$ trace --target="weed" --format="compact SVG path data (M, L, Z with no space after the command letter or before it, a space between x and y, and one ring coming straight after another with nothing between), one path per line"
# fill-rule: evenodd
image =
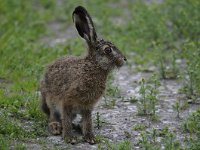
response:
M100 115L98 111L96 114L96 125L98 129L101 127L101 123L102 123L100 119Z
M131 138L131 133L127 131L124 131L124 134L126 138Z
M157 54L158 59L156 63L156 64L158 67L159 74L161 79L176 79L178 77L179 71L176 61L177 59L177 54L176 50L172 50L172 54L170 55L166 55L164 50L159 46L161 45L156 46L155 42L154 45L154 46L158 52L157 53L159 54Z
M143 132L141 134L141 138L139 142L142 148L146 150L159 150L159 147L155 145L153 145L151 140L149 139L152 138L148 136L147 133Z
M188 88L187 86L188 90L188 95L187 95L190 99L194 94L195 93L194 90L195 90L194 87L194 81L195 83L194 79L195 79L194 75L194 71L192 67L193 66L189 66L188 64L187 75L188 73Z
M124 50L130 62L134 62L136 65L149 66L149 64L154 64L158 67L161 78L175 78L181 72L183 77L181 81L184 81L183 93L195 104L197 99L200 95L200 48L199 38L200 32L200 1L196 0L191 1L185 0L173 1L175 0L166 0L159 4L153 3L147 5L142 1L127 1L122 5L117 5L118 9L109 9L116 6L116 1L76 1L67 0L67 5L61 5L53 0L47 0L39 1L31 0L27 1L21 0L16 1L6 0L0 0L0 100L0 149L10 149L11 142L17 139L20 144L20 139L44 136L46 136L46 118L40 113L37 93L39 80L45 65L59 57L65 55L81 55L83 44L78 39L69 40L65 43L48 46L51 41L44 43L42 39L51 37L54 41L59 31L54 31L50 26L55 23L62 24L71 22L71 13L76 5L81 5L86 6L96 17L94 21L98 28L100 33L118 45L119 49ZM138 101L138 113L156 116L156 107L157 99L156 88L144 81L140 83L141 87L140 93L142 98L137 100L134 97L129 101L134 102ZM189 145L189 149L199 149L199 110L194 115L190 115L184 124L185 131L190 133L191 140ZM112 77L110 77L106 92L105 106L112 108L116 105L116 100L120 95L117 87L112 86ZM118 149L124 146L129 148L130 142L123 142L108 147ZM124 21L120 25L108 18L116 16ZM171 143L171 137L169 136L165 147L174 148L176 144ZM27 130L23 127L23 122L31 122ZM178 104L174 106L178 114L182 107ZM177 58L182 60L181 68L176 62ZM143 143L149 145L148 138L144 138ZM156 150L155 146L150 145L148 149L152 147ZM163 134L168 134L163 128ZM197 139L192 138L197 134ZM134 56L129 54L134 52ZM121 4L122 1L117 1Z
M159 135L161 136L165 136L163 137L167 136L168 132L169 134L169 128L167 126L163 127L159 132Z
M139 106L138 104L138 110L139 114L143 114L146 115L147 113L147 101L146 96L147 92L146 91L147 89L145 85L145 80L143 77L140 82L140 87L141 85L139 92L141 94L141 98L139 102L138 101Z
M171 78L177 78L178 76L179 71L176 61L177 59L176 54L177 56L176 51L177 50L173 50L172 57L172 68L173 76L172 74Z
M173 133L172 132L168 132L168 129L166 133L166 130L164 134L165 135L162 139L161 142L157 142L156 140L159 135L161 135L160 131L154 128L153 127L152 131L149 132L145 131L147 132L142 132L141 134L141 138L139 142L142 148L146 150L159 150L164 148L165 149L170 150L174 150L178 149L177 150L181 149L180 144L179 142L175 140L175 137ZM163 132L165 130L164 128Z
M101 143L106 140L106 138L99 134L98 133L95 137L97 142L100 143Z
M130 103L135 103L139 100L135 97L130 97L129 99Z
M131 142L127 140L125 140L118 143L114 144L106 144L109 146L107 148L111 150L132 150Z
M8 138L5 138L5 137L1 132L0 137L0 148L1 150L5 150L9 149L10 142Z
M105 102L104 106L107 108L114 108L115 105L116 107L116 98L120 97L120 95L118 87L113 85L112 83L113 79L113 75L111 75L113 74L109 75L107 84L106 91L103 97L104 97L104 102Z
M199 64L200 52L199 45L198 41L197 43L189 41L184 44L184 49L183 49L184 54L187 59L186 68L184 74L186 75L183 77L184 81L184 86L183 91L186 95L188 98L192 99L195 104L196 97L198 97L199 96L200 88L199 84L198 84L200 80L200 74L199 76L200 70L199 71L200 62ZM188 52L188 48L190 51L192 52Z
M24 144L16 144L14 147L14 149L19 150L26 150L27 149Z
M103 95L104 99L104 103L105 101L104 106L106 108L113 109L116 105L116 98L112 97L108 98L110 97L104 96Z
M199 109L195 112L191 113L187 119L183 124L183 128L185 132L186 131L190 133L190 139L192 139L194 133L196 134L199 139L200 137L200 122L199 124L200 120L200 111Z
M156 77L156 75L152 75L150 79L149 78L151 85L145 83L145 79L142 79L140 83L140 90L139 90L141 97L138 102L138 114L141 115L152 115L152 118L155 119L156 119L156 105L158 100L157 98L158 92L158 88L160 84L159 80Z
M136 124L132 129L136 131L137 131L140 130L138 131L146 129L146 126L143 124Z
M98 150L102 150L106 149L111 150L132 150L132 146L130 141L128 140L124 140L117 143L114 143L114 144L110 142L107 138L105 138L100 135L99 135L95 138L97 138L97 140L101 142L97 147L98 147ZM105 144L102 144L103 143Z
M167 134L167 135L165 139L162 140L164 140L164 144L165 150L180 150L181 148L180 147L180 143L174 139L174 135L171 133Z
M123 141L117 144L114 148L114 149L123 150L132 150L132 146L130 141L126 140L124 141Z
M189 148L186 149L188 150L199 150L200 144L200 143L199 139L191 141L190 140L190 144Z
M113 85L113 76L111 73L108 77L108 83L107 81L106 91L105 95L111 97L119 97L120 95L119 96L119 91L118 87Z
M173 106L173 108L177 113L176 117L179 118L180 118L180 114L181 106L180 107L181 103L180 105L180 99L179 99L177 100L176 101L176 102Z
M11 120L8 115L4 112L1 112L0 115L0 123L1 121L0 128L0 134L2 135L11 137L16 138L24 138L27 134L27 132L21 127L20 123L15 121L16 122L12 121Z
M159 67L160 75L162 79L166 79L167 78L166 75L166 69L165 64L164 60L165 62L165 57L164 56L160 56L159 59Z
M156 142L157 131L154 127L152 131L152 137L154 145Z

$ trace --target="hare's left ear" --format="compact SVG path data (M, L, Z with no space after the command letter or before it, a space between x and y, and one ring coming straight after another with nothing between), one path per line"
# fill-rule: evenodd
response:
M94 44L96 41L97 37L96 32L94 27L93 22L90 16L85 8L81 6L77 6L79 7L76 7L72 15L73 19L74 22L77 30L80 36L85 39L88 43L89 44Z

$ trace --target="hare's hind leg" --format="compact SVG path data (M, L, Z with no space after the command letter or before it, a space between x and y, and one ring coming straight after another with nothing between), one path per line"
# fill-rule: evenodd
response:
M63 139L69 143L74 144L78 141L77 140L75 136L73 136L72 129L72 122L74 118L74 114L72 112L72 106L64 106L64 104L63 104L61 116L62 128L63 126L62 135Z
M96 142L95 137L92 130L92 117L91 110L89 109L83 109L81 113L82 115L82 130L84 138L84 140L90 144L95 144Z

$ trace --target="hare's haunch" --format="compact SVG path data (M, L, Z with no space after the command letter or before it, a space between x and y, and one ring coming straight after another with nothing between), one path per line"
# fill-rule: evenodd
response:
M98 38L91 18L86 9L81 6L77 6L72 15L75 26L80 36L86 40L88 47L88 53L86 57L67 56L59 59L49 65L48 66L40 87L41 95L41 106L43 111L47 114L49 121L49 129L52 134L62 134L64 139L71 143L75 143L76 140L72 133L72 122L78 113L82 116L81 124L81 128L85 141L94 144L95 142L94 136L92 130L92 122L91 113L95 105L103 94L105 89L107 76L112 69L121 67L124 63L126 59L122 54L117 48L117 47L110 42Z

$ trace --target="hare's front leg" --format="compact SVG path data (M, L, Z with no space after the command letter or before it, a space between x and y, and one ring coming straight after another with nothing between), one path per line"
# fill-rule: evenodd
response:
M91 110L87 109L83 109L82 112L82 130L84 138L85 141L91 144L95 144L96 143L95 141L95 137L92 130L92 117Z
M62 125L63 129L62 134L63 139L65 140L69 143L74 144L76 143L76 139L72 134L72 115L73 117L72 111L72 107L70 106L63 106L61 116Z

